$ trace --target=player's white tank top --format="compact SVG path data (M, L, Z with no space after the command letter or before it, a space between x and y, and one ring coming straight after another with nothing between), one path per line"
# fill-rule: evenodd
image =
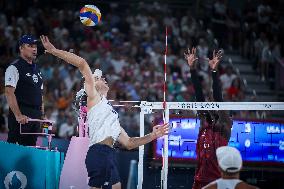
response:
M118 113L114 110L112 106L104 96L101 101L90 109L88 112L87 117L87 122L89 129L89 134L90 142L89 146L91 146L102 141L108 137L111 137L116 141L121 131L118 117Z
M214 182L217 183L217 189L235 189L236 185L241 182L242 182L241 180L237 179L225 179L219 178L221 179L218 179Z

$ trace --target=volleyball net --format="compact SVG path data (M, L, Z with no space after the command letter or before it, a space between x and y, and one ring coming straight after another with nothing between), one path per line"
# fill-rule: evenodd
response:
M164 102L150 102L142 101L140 105L141 110L140 115L140 136L145 136L145 116L164 111L164 118L159 121L170 123L171 129L170 134L156 140L154 147L154 156L160 160L161 167L160 188L167 189L168 185L169 158L179 160L196 159L195 149L200 123L196 115L197 111L204 110L220 111L221 110L228 110L233 117L232 131L229 145L238 148L241 152L244 159L248 161L271 162L275 162L284 163L284 128L283 121L273 119L273 115L278 116L281 120L281 115L284 114L284 102L167 102L165 107ZM137 189L143 189L143 184L145 151L144 146L139 146L138 178Z

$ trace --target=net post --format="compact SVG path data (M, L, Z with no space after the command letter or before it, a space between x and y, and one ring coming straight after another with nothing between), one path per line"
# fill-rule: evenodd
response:
M143 181L143 168L144 162L143 164L144 154L144 145L140 146L139 147L139 152L138 169L138 178L137 189L142 189ZM145 132L144 126L145 128L144 121L144 116L148 111L146 107L145 106L145 102L141 102L140 107L140 137L143 137L144 135L144 130Z
M168 170L168 135L166 135L164 136L164 140L163 157L163 166L161 174L162 174L161 176L161 180L163 179L162 187L160 188L167 189ZM165 122L168 123L169 123L169 108L170 107L166 106L165 111Z

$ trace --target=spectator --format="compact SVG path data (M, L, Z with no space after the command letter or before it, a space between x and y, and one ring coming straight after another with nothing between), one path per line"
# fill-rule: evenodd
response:
M254 49L256 58L254 68L258 70L260 73L261 71L261 63L260 65L261 61L262 53L264 47L268 46L268 42L269 43L265 32L261 32L259 37L254 43Z
M197 47L197 53L198 61L200 68L202 71L207 72L208 70L208 59L207 59L209 52L209 48L205 40L206 39L201 38L200 40L199 38L199 43Z
M234 49L238 50L238 49L240 46L241 35L240 30L241 25L240 22L240 18L238 18L237 14L231 9L228 10L228 15L226 20L226 24L228 29L228 40L229 48L230 50Z
M233 73L233 68L231 66L227 66L225 70L225 73L220 76L220 78L224 92L225 91L231 86L233 80L237 77L236 74Z
M67 112L66 114L64 109L60 109L57 116L56 120L56 124L55 126L57 130L56 132L58 136L60 129L60 128L62 124L67 122L67 120L66 120L68 115Z
M225 44L225 38L226 40L227 32L226 20L227 14L227 6L225 2L227 1L223 0L216 0L213 6L213 13L212 18L213 30L216 35L217 38L220 43L221 46L223 47L228 44Z
M260 62L260 66L261 80L264 81L265 81L265 79L268 75L268 71L269 67L275 66L275 60L272 53L273 47L273 42L271 41L269 41L262 49Z
M227 93L228 101L242 101L244 98L244 93L242 85L240 78L236 77L232 82L231 86L227 89Z
M60 126L58 135L62 138L69 139L75 134L75 126L77 126L73 123L75 123L73 118L71 116L67 116L67 118Z
M281 57L280 52L280 46L277 41L277 38L272 41L268 41L270 42L264 47L262 51L261 62L261 77L262 81L265 81L265 78L272 80L275 78L275 71L276 65L278 61Z

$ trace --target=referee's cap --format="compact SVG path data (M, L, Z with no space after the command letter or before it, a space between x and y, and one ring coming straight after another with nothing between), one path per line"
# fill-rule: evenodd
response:
M217 147L216 154L218 162L218 163L220 167L223 171L231 173L235 173L240 171L242 167L242 158L240 153L236 148L228 146L223 146L218 148Z
M38 40L32 35L24 35L20 38L19 42L19 46L23 45L24 44L36 44Z

